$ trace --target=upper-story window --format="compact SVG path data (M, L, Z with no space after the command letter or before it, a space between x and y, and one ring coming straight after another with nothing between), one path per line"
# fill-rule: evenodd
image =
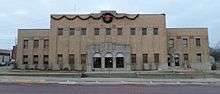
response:
M74 35L75 33L75 28L70 28L69 33L69 35Z
M57 34L59 35L63 35L63 28L58 28Z
M117 28L117 35L122 35L123 31L122 33L122 28Z
M187 38L183 38L183 46L187 47L188 45L188 39Z
M147 35L147 28L142 28L142 35Z
M106 35L111 35L111 28L106 28Z
M196 46L201 46L201 39L199 38L194 39L196 40L195 43L196 41Z
M49 39L45 39L44 42L44 48L47 49L49 48Z
M24 40L23 43L23 48L26 49L28 48L28 40Z
M173 48L174 46L174 39L172 38L170 38L168 42L168 44L169 48Z
M130 28L130 35L135 35L135 33L136 29L134 28Z
M39 40L34 40L33 47L34 48L38 48L39 46Z
M158 35L158 28L153 28L153 35Z
M94 35L99 35L99 33L100 29L98 28L94 28Z
M81 35L86 35L86 33L87 29L85 28L81 28Z

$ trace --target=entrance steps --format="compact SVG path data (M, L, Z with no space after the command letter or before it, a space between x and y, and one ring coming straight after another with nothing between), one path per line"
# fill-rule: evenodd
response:
M137 76L136 72L128 71L100 71L96 72L85 72L85 73L87 76L88 77L101 78L99 77L104 78L136 78Z

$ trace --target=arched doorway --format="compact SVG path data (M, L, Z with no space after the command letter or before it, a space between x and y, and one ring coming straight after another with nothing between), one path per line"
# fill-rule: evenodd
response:
M116 55L116 68L124 68L124 55L120 53Z
M113 68L113 55L111 53L107 53L105 56L105 68Z
M101 54L97 53L95 55L94 53L93 60L93 68L101 68Z

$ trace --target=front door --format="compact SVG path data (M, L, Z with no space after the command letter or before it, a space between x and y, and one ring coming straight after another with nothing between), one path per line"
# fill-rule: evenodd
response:
M105 68L113 68L113 58L111 57L105 57Z

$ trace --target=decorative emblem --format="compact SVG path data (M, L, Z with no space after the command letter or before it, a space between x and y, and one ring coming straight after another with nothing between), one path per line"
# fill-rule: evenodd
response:
M111 23L113 19L113 15L110 13L106 13L102 15L102 18L105 23Z

